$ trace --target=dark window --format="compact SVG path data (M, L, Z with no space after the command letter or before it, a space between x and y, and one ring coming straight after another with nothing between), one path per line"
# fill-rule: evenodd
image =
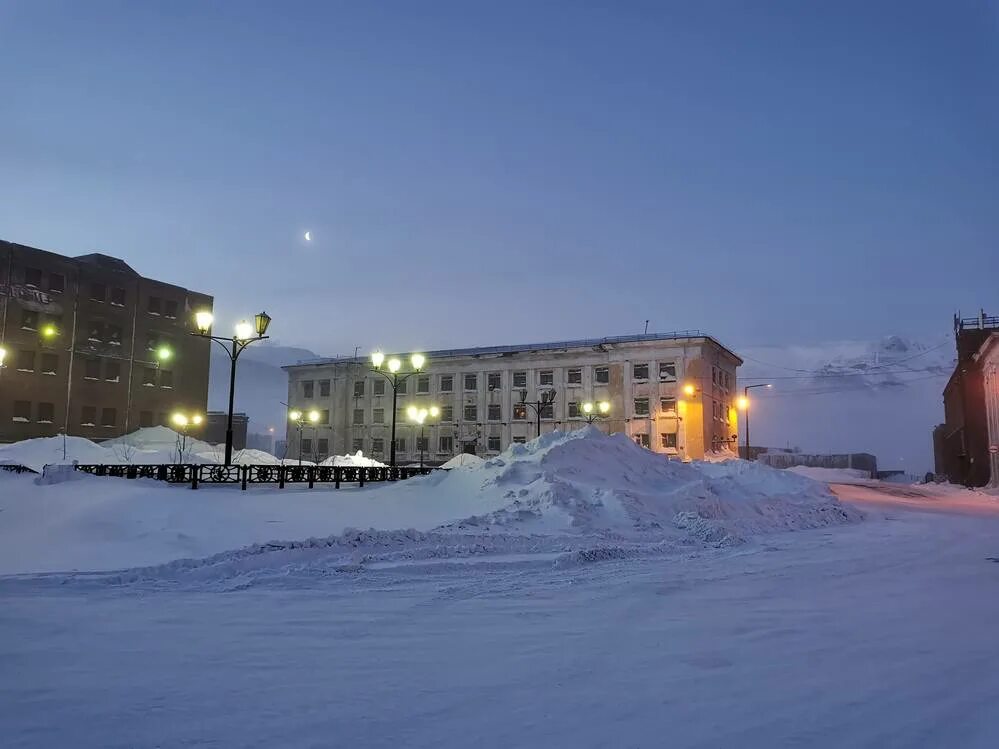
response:
M552 386L554 383L554 375L553 370L543 370L539 372L539 384L543 386Z
M363 446L364 442L363 438L352 438L352 449L355 453L363 450Z
M116 408L103 408L101 414L101 425L105 427L114 427L116 424Z
M642 447L646 448L650 448L650 439L649 434L641 434L635 435L634 439L636 443Z
M579 403L575 401L571 401L567 403L568 411L568 418L578 418L580 415Z
M527 388L527 371L521 372L513 372L513 388Z
M572 368L567 370L567 384L582 384L582 368Z
M101 283L92 283L90 287L90 299L94 301L103 302L106 300L107 292L106 284Z
M47 353L42 353L40 365L42 374L57 374L59 356L55 354Z
M88 327L89 332L88 337L88 341L101 342L104 340L104 324L99 321L91 321Z
M488 389L493 390L501 388L502 382L502 374L498 372L494 372L487 375L487 385Z
M139 427L148 427L153 426L153 413L150 411L140 411L139 420Z
M488 420L493 421L500 421L502 417L501 415L502 407L500 404L488 404Z
M649 377L649 363L644 363L642 364L633 364L633 379L638 380L647 380Z
M307 399L312 399L314 396L314 381L303 381L302 383L303 397Z
M372 412L372 423L379 424L384 423L384 416L385 410L382 408L374 408Z
M99 359L94 358L90 359L86 359L84 366L84 378L87 379L95 380L100 378L101 370L101 363Z
M416 393L430 393L430 377L427 375L421 375L417 377Z
M677 433L673 432L674 433L661 433L661 444L663 448L674 449L677 447Z
M37 330L38 324L38 313L27 309L22 309L21 324L22 329L33 331Z
M453 375L441 375L440 380L440 392L453 392Z
M111 289L110 300L111 304L117 306L124 306L126 301L126 292L124 288L116 287Z
M303 454L307 455L312 452L312 438L303 438L301 442L301 450Z
M449 454L453 452L453 436L439 436L439 452Z
M108 324L105 329L106 341L113 345L121 345L123 333L123 329L122 326L115 324Z
M142 386L155 386L156 382L156 370L151 367L144 367L142 374Z
M35 288L40 288L41 284L42 274L41 270L36 268L24 268L24 281L25 285Z
M327 455L329 451L329 442L328 438L318 438L318 453L321 455Z
M354 397L363 397L365 393L365 384L364 380L354 381ZM377 386L376 388L376 395L377 393Z
M514 444L524 444L526 441L526 437L522 436L514 436L511 441Z
M174 319L177 317L178 307L178 302L175 300L165 300L163 304L163 313L165 317Z
M384 438L372 438L372 452L376 454L382 454L384 451Z
M31 415L31 402L27 401L14 401L14 405L12 417L12 421L23 422L30 421Z
M364 409L353 409L353 424L358 425L364 424Z
M554 405L550 403L543 406L541 410L541 419L554 419Z
M18 353L16 363L16 370L23 371L33 372L35 368L35 352L28 350L19 350Z
M150 296L147 301L147 310L149 314L158 315L162 314L162 300L158 297Z
M609 368L605 366L594 367L594 381L598 384L609 384Z
M513 408L513 420L526 420L527 416L527 407L524 405L517 405L515 404Z
M401 380L398 384L397 389L398 394L406 394L408 391L408 384L406 380Z
M384 395L385 391L385 386L386 384L384 380L378 379L373 382L373 394L377 396L380 395ZM355 385L355 395L356 393L356 383ZM363 395L363 392L360 394Z
M494 436L492 435L488 437L487 448L490 451L497 452L501 450L501 438L498 436Z
M81 415L80 422L82 426L96 426L96 407L92 406L83 406L81 409Z
M169 370L164 370L160 370L159 384L161 388L173 388L173 372Z
M675 362L664 362L659 364L659 377L660 381L669 382L676 382L676 366Z
M54 404L50 403L40 402L38 405L38 422L43 423L52 423L54 420Z
M477 419L477 405L464 405L464 420L469 421L475 422Z
M396 438L396 451L403 454L406 450L406 442L405 438Z
M105 361L105 367L104 378L106 381L117 382L120 380L120 363L116 361Z
M330 380L326 379L327 380L319 380L319 391L320 397L329 397L331 393L331 384Z
M467 390L473 391L477 389L477 374L465 374L464 377L464 389Z
M645 416L649 415L649 397L634 398L634 415L639 416Z
M440 421L445 422L449 422L453 421L453 405L446 405L441 407L441 412Z
M56 273L49 273L49 292L62 293L65 288L65 278L62 274Z

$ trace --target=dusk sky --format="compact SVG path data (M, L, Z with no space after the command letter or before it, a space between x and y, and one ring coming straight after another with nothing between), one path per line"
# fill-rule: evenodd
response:
M72 255L97 250L123 258L141 273L214 294L220 322L267 309L275 338L332 355L377 346L410 349L616 335L634 332L700 328L732 346L901 335L938 337L955 309L999 308L999 6L994 2L451 2L9 2L0 2L0 238Z

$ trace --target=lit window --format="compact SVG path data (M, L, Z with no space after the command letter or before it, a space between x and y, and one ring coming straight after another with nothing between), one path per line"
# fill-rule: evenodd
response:
M515 404L513 408L513 420L526 420L527 416L527 408L525 405L521 405Z

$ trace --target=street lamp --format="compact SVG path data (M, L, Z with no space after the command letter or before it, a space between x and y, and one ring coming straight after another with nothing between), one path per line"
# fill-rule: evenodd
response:
M371 370L385 378L391 386L393 395L392 402L391 438L390 457L390 467L394 469L396 465L396 419L398 386L422 370L426 363L426 358L423 354L417 353L410 354L410 364L413 371L401 372L402 362L400 358L393 356L386 361L386 357L384 353L377 351L371 354ZM389 371L384 371L383 366Z
M236 324L233 337L215 336L210 333L214 318L212 313L203 309L195 314L196 331L192 335L212 340L219 344L230 358L231 364L225 454L225 465L229 466L232 462L233 438L232 424L233 420L236 365L238 357L249 344L269 337L265 334L272 319L264 312L255 315L253 324L244 320Z
M689 398L694 396L698 390L696 386L691 383L687 383L682 388L684 395Z
M541 422L542 416L549 408L553 409L553 405L556 398L556 392L553 388L540 392L537 401L531 402L526 401L528 391L522 388L520 392L521 400L518 405L526 407L530 407L534 412L536 416L537 432L537 436L541 437Z
M7 349L0 345L0 368L3 368L5 359L7 354Z
M299 448L298 465L302 466L303 444L302 436L304 427L308 421L314 428L314 441L317 441L318 435L318 423L320 419L320 412L314 409L305 414L298 409L294 409L289 412L289 420L297 427ZM316 456L316 449L313 444L312 451L313 460Z
M192 426L198 427L202 424L203 418L200 414L196 414L189 416L182 412L176 412L171 415L171 421L177 428L179 432L177 439L178 447L178 464L183 463L184 454L188 435L188 429Z
M606 418L610 410L610 403L607 401L601 401L595 404L592 402L584 402L582 405L583 418L586 420L588 424L593 424L594 421L601 418Z
M429 408L419 408L415 406L410 406L407 410L407 416L410 421L419 424L421 428L420 433L420 471L423 472L424 466L425 438L424 426L428 417L435 419L439 418L440 414L440 409L436 406L431 406Z
M758 384L748 385L744 387L744 393L736 402L738 409L743 411L745 415L745 459L750 460L749 422L750 408L749 390L753 388L765 387L766 388L772 388L772 384L768 383L760 383Z

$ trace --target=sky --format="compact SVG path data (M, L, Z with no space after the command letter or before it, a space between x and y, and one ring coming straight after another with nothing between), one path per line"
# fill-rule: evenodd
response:
M123 258L141 273L213 294L220 324L266 309L275 339L330 355L380 347L407 350L615 335L700 328L731 346L946 334L954 310L999 309L999 5L995 2L472 2L31 2L0 0L0 238L72 255L97 250Z

